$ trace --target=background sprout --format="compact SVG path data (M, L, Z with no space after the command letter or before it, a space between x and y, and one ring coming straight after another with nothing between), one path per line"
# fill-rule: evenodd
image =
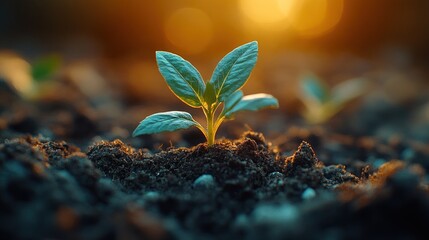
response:
M31 74L33 81L38 82L42 82L50 79L59 69L61 65L61 60L59 56L55 55L48 55L50 56L45 56L36 60L32 65L31 68Z
M347 80L338 84L331 89L318 77L312 74L307 74L302 77L300 82L301 92L301 99L305 106L305 109L302 114L309 123L316 124L324 123L344 108L347 103L363 94L366 88L366 81L362 78L356 78Z
M243 92L240 90L246 82L257 61L258 49L258 43L254 41L243 45L235 49L226 55L218 64L214 71L210 80L206 84L203 80L199 72L192 64L175 54L157 50L156 55L159 70L167 83L170 89L178 98L191 107L202 109L206 118L206 125L204 126L194 120L190 113L179 111L173 111L157 113L146 117L137 127L133 133L133 136L179 130L195 126L202 131L207 140L208 146L214 143L217 130L223 121L230 119L238 112L243 111L256 111L260 109L269 107L278 108L278 100L271 95L262 93L243 96ZM218 110L221 105L223 106L219 114L217 114Z
M13 54L0 54L0 77L4 78L14 89L16 89L20 96L27 99L34 99L40 96L43 91L52 84L53 78L52 78L59 70L61 66L61 58L56 55L49 55L41 57L30 63L28 61L17 55L12 53Z

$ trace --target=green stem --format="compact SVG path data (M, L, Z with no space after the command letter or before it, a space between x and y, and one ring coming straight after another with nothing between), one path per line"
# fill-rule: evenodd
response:
M207 108L203 108L203 110L207 120L207 124L205 134L205 138L206 136L208 146L210 146L214 144L217 130L220 124L220 123L223 119L223 117L219 123L219 119L215 119L215 114L219 104L215 104L215 105L210 106Z
M218 118L214 123L214 129L215 133L216 133L221 124L225 118L221 116L222 117L218 117Z
M207 139L207 133L206 129L197 122L195 123L197 123L196 127L202 132L206 139Z
M214 144L215 139L215 135L213 118L213 114L210 110L207 117L207 137L208 145L210 146Z

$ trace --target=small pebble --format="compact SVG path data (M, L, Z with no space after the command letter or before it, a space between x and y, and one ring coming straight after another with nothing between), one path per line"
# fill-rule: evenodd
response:
M317 195L316 194L315 190L311 188L308 188L302 193L301 198L304 200L308 200L313 198Z
M212 175L208 174L203 174L194 181L193 186L194 188L199 189L210 189L214 187L215 187L216 184Z
M276 187L283 186L284 184L284 174L283 174L279 172L273 172L268 175L268 185L272 187Z
M284 225L295 221L299 217L299 212L297 208L290 204L285 203L279 206L271 205L261 205L255 208L251 215L252 219L255 223L262 224L280 224Z
M158 192L152 191L150 191L146 193L145 192L144 197L145 199L151 201L149 200L155 201L159 199L160 198L160 194Z

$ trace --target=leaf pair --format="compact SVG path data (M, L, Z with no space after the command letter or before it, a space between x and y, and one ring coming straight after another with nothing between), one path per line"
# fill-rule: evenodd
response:
M213 144L216 132L220 124L226 119L231 119L235 113L246 110L253 111L268 107L278 107L278 101L273 96L266 94L255 94L242 97L244 93L240 90L247 80L257 61L258 49L258 43L255 41L243 45L235 49L226 55L218 64L214 71L210 80L206 84L203 80L200 74L192 64L175 54L162 51L156 51L156 57L159 69L170 89L176 96L191 107L202 108L205 114L207 121L206 127L204 127L193 119L189 112L173 111L154 114L147 117L140 123L134 132L133 136L156 133L167 131L173 131L194 126L198 127L206 137L209 145ZM222 102L224 104L222 112L217 116L215 116L216 110Z
M358 97L363 94L366 88L366 82L361 78L350 79L335 86L331 89L317 77L313 75L308 74L302 77L301 84L302 95L301 96L302 100L306 107L306 111L303 116L311 123L321 123L326 121L342 109L346 103Z
M256 63L258 50L258 44L254 41L241 46L235 49L224 57L219 63L215 69L211 79L206 85L197 69L192 64L181 57L172 53L161 51L156 51L156 57L159 69L172 92L181 100L192 107L202 107L206 103L213 103L217 101L223 102L225 98L239 89L244 85Z

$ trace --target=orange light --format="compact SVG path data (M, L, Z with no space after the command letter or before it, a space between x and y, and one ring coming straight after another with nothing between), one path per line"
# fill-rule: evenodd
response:
M327 11L327 0L312 0L310 1L295 1L294 7L294 11L292 12L292 16L291 21L293 28L300 32L310 31L316 28L321 25L321 24L325 18Z
M32 86L31 67L29 63L17 55L13 53L7 52L2 52L0 55L0 77L4 78L8 81L21 93L28 92L31 90Z
M286 29L289 25L289 19L292 3L291 1L273 0L266 0L262 1L258 0L240 0L239 3L240 9L242 13L245 18L244 23L250 25L247 27L258 27L265 30L282 30Z
M292 27L302 36L308 37L312 37L320 35L326 32L334 27L340 21L343 11L343 0L308 0L304 1L296 1L294 7L294 11L292 12L291 23Z
M175 46L185 51L189 54L194 54L202 52L209 44L211 42L213 35L213 25L211 20L209 16L204 12L198 9L194 8L184 8L176 10L172 15L170 15L165 24L164 29L167 39Z
M294 32L301 36L310 37L317 36L333 28L338 23L342 16L344 0L267 0L263 1L257 0L239 0L239 6L244 18L243 21L244 25L250 32L271 31L290 33Z
M274 23L285 20L288 16L288 11L291 4L286 4L288 3L284 1L274 0L267 0L263 1L257 0L240 0L240 5L243 12L249 19L257 23L266 24L270 23Z

